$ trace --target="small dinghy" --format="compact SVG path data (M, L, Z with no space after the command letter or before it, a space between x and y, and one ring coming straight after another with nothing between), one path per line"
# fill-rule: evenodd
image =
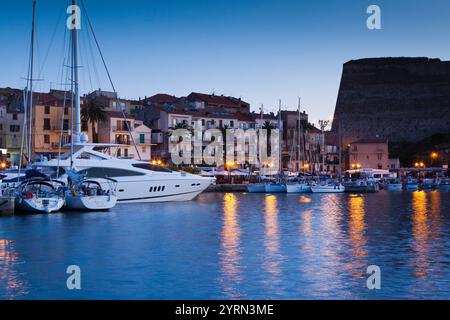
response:
M110 186L108 190L103 189L99 181L95 180L90 180L72 181L66 193L66 202L65 207L72 210L84 210L97 211L108 210L112 208L116 205L118 197L116 195L116 187L117 181L109 178L101 178L107 181Z
M61 183L57 181L51 181L41 178L34 178L24 182L17 188L16 205L17 210L26 213L50 213L59 211L64 204L64 193L62 188L56 188L54 184Z

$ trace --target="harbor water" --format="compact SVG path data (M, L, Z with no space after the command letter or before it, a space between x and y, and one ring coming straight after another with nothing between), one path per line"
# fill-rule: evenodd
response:
M288 194L204 193L192 202L145 204L121 204L108 212L85 213L65 212L47 215L25 215L0 217L0 298L7 299L323 299L450 299L450 192L439 191L423 192L381 192L373 194L356 195L348 194ZM80 266L81 274L81 290L68 290L66 268L72 265ZM366 285L368 265L378 265L381 271L381 289L369 290Z

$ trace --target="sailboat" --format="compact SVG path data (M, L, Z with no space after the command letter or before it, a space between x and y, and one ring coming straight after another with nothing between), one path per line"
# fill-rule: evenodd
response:
M258 182L256 183L252 183L247 185L247 192L252 193L265 193L265 183L261 182L261 165L258 174ZM261 127L262 129L263 122L263 118L264 110L263 105L261 105L260 110L260 119Z
M122 145L106 143L102 144L96 143L88 143L88 136L81 132L81 120L79 86L79 68L78 29L74 27L71 31L71 63L73 90L72 98L75 110L74 114L75 126L71 133L73 144L70 150L57 159L47 160L33 163L34 168L74 170L87 178L98 182L103 189L108 189L108 183L104 178L106 177L117 181L117 203L152 202L179 201L192 200L214 182L214 178L172 171L160 166L154 165L144 161L129 159L119 159L105 153L110 149ZM113 90L117 97L117 92L111 79L106 63L102 60ZM87 15L91 33L95 36L94 31ZM77 0L72 0L72 5L77 7ZM97 48L103 58L98 42L96 40ZM67 175L63 175L61 179L68 179ZM125 112L122 110L125 119Z
M278 182L266 184L265 187L265 192L268 193L287 193L286 184L282 182L283 167L282 162L281 138L281 99L279 102L278 127L278 129L280 133L278 151L279 151L278 168L279 172L278 173L279 177Z
M59 211L63 206L65 202L64 194L62 186L57 188L55 185L55 181L51 181L45 178L33 178L25 181L17 188L16 205L17 210L27 213L50 213Z
M297 159L297 163L300 164L300 158L305 159L305 156L303 152L303 147L301 147L302 143L301 138L302 127L301 120L301 100L299 97L298 110L298 121L297 136L296 147ZM308 183L307 183L303 181L298 181L300 182L291 183L287 183L286 186L286 192L289 193L307 193L311 192L311 188ZM302 157L299 156L302 154Z
M116 180L109 178L103 178L110 182L110 189L104 189L98 181L86 179L82 176L73 171L68 173L70 180L69 187L64 198L66 199L65 207L72 210L90 210L88 211L107 210L111 209L117 204L116 185Z

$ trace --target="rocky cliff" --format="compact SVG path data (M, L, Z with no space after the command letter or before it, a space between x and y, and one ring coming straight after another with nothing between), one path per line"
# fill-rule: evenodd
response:
M337 131L340 122L342 129L342 134L345 144L361 138L373 138L377 136L388 139L393 142L404 141L412 142L421 140L437 133L450 133L450 62L437 59L419 58L375 58L350 61L344 64L342 77L334 116L333 131Z

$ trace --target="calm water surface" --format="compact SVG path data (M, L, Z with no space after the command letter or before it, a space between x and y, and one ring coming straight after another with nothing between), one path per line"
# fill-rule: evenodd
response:
M110 212L96 213L69 213L7 217L0 218L0 299L219 299L226 298L249 299L392 299L402 298L435 299L439 298L450 299L450 192L383 192L365 195L333 194L287 195L231 194L203 194L194 201L182 203L120 205ZM70 265L79 265L82 273L82 291L68 291L66 285L66 268ZM368 265L379 265L382 272L382 290L369 291L366 287L366 269Z

